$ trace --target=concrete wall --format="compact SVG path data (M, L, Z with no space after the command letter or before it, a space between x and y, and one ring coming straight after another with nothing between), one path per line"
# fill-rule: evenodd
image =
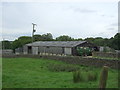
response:
M55 60L61 61L72 64L75 64L87 66L101 67L106 66L104 65L111 67L109 68L120 69L120 60L109 60L105 59L91 58L84 58L77 56L55 56L41 55L43 56L39 55L4 55L2 57L10 58L10 57L12 58L23 57L36 58L40 59L38 58L42 58L50 60L50 59Z
M23 54L23 48L22 47L20 48L15 49L15 54Z
M6 49L4 50L0 50L0 53L3 54L13 54L13 50L11 49Z
M101 57L114 58L120 58L120 53L112 53L100 52L93 52L93 56L97 57Z
M23 54L28 54L28 48L25 44L25 46L23 46Z
M34 55L38 55L38 47L34 47L33 45L32 50L32 54Z

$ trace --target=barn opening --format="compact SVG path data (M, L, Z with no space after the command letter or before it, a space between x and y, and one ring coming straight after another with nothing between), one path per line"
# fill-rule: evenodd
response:
M32 46L28 46L28 54L32 54Z

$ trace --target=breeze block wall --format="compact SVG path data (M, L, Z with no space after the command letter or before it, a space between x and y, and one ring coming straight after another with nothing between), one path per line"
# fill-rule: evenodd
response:
M113 53L101 52L93 52L93 54L92 55L96 57L102 57L115 58L120 58L120 53Z
M106 65L107 66L111 68L118 69L120 69L119 64L120 64L120 60L111 60L105 59L91 58L85 58L78 56L56 56L44 55L40 56L42 55L18 55L12 54L14 55L2 55L2 57L7 58L12 58L25 57L32 58L36 58L40 59L41 58L51 60L51 59L54 60L62 61L67 63L74 64L82 65L89 66L102 67Z

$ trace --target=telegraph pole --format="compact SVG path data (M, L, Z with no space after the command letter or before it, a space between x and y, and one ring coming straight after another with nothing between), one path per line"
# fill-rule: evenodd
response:
M32 44L34 39L34 37L33 39L34 33L36 30L35 31L35 26L37 26L37 24L32 23L33 27L32 36Z
M4 37L3 39L2 46L2 50L4 50L5 49L4 44Z

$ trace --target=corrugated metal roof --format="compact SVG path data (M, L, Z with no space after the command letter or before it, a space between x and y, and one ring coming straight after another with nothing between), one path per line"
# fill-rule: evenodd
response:
M25 45L29 46L50 46L63 47L73 47L86 42L87 41L39 41L35 42L28 44Z

